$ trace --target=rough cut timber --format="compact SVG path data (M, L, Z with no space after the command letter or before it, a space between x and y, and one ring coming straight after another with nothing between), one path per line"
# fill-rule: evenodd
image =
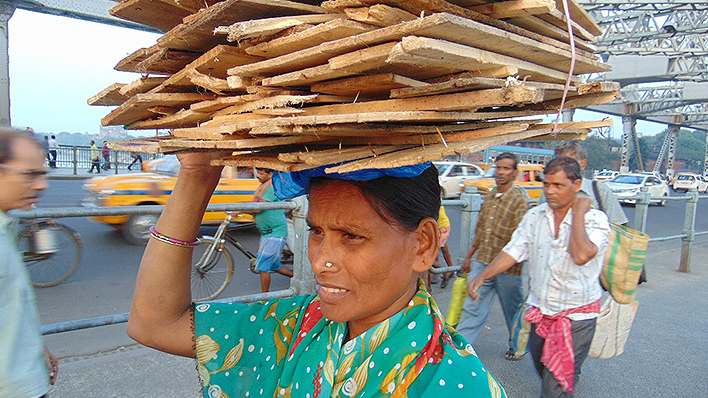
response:
M170 30L181 23L183 18L195 12L195 10L181 5L172 0L126 0L112 8L109 12L113 16L135 22L164 31Z
M486 15L490 17L499 19L506 18L547 13L555 9L555 0L518 0L514 1L505 1L497 3L490 3L482 5L467 7L471 10Z
M382 4L379 4L369 7L344 8L343 10L350 19L361 22L381 27L393 25L405 21L411 20L417 18L417 16L398 8L392 7Z
M123 125L132 123L158 115L148 110L149 108L157 106L180 107L186 107L193 103L209 99L215 98L215 95L210 94L190 93L180 93L152 94L149 93L145 94L138 94L132 97L102 119L103 126L114 125Z
M126 85L120 89L120 93L127 98L140 93L144 93L163 83L167 78L165 77L142 77Z
M119 105L126 101L129 98L119 92L126 84L119 83L115 83L88 99L87 103L90 105L110 106Z
M239 22L233 24L229 26L221 26L214 29L214 34L227 35L227 40L230 42L238 41L254 37L271 35L296 26L310 24L317 24L341 18L341 14L315 14L313 15L289 16L282 17L268 18Z
M170 75L176 73L199 57L203 53L183 51L168 49L161 49L139 62L134 66L132 71L145 74L166 74Z
M195 70L200 73L214 78L223 79L227 78L227 70L235 65L243 65L261 60L261 58L252 56L245 53L242 48L225 45L218 45L201 56L192 62L180 71L173 75L160 85L153 89L152 92L166 92L182 90L195 87L189 77L192 70Z
M230 25L236 22L273 17L305 14L328 13L328 11L320 7L283 0L225 0L200 11L194 18L173 28L158 40L158 45L163 48L168 48L186 51L207 51L217 45L226 43L226 37L212 34L216 27Z
M430 84L391 73L386 74L377 74L361 76L313 84L310 89L315 92L339 95L364 95L372 93L387 93L392 90L401 88L424 87Z
M441 13L349 37L324 43L317 46L290 53L274 58L229 69L229 75L249 76L282 74L307 67L321 65L333 56L346 53L374 45L401 39L405 36L414 35L441 39L526 60L555 70L567 72L571 57L570 52L535 42L526 38L450 14ZM576 58L576 74L606 71L611 68L606 65L579 55Z
M569 51L570 47L567 43L547 37L519 27L501 20L493 18L487 16L442 0L360 0L361 2L369 5L378 4L386 4L403 9L415 15L427 15L435 13L447 13L459 16L469 20L481 23L488 27L495 27L504 31L528 38L534 41L546 44ZM336 9L328 6L328 2L324 2L322 7Z
M471 77L469 78L458 78L438 83L426 84L415 87L410 87L395 89L391 90L390 98L405 98L425 96L489 88L498 88L517 85L523 84L516 79L501 79L478 77ZM564 85L533 82L523 82L524 86L540 88L546 91L552 90L563 91ZM569 89L571 93L577 91L577 87L571 85Z
M160 50L159 46L154 45L148 48L142 48L137 50L120 61L116 65L114 69L118 71L137 72L136 67L139 63L145 60L152 55L156 53Z
M245 49L247 53L256 56L260 56L266 58L271 58L318 45L324 42L331 41L355 35L375 29L373 26L346 19L336 19L323 24L319 24L304 31L272 40L249 47Z

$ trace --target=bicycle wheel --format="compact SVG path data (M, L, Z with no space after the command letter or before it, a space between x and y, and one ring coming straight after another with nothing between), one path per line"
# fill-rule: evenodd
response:
M25 264L28 268L32 285L41 288L54 286L66 280L75 272L79 265L81 257L82 247L82 243L80 235L73 230L65 226L55 222L51 222L48 224L54 231L54 239L59 250L53 253L45 254L35 254L32 250L31 233L31 227L25 228L19 236L18 244L21 251L24 255Z
M214 240L210 238L201 238L198 246L194 247L191 275L191 287L192 299L196 302L210 300L219 296L229 284L233 277L234 269L233 260L230 252L224 248L221 250L215 250L205 264L197 264L202 258L207 249L214 245Z

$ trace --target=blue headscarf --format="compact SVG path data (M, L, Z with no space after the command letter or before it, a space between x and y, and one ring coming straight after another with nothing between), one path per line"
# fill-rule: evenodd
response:
M326 173L325 169L330 168L337 165L326 165L311 169L295 172L286 172L274 171L272 178L272 182L275 194L281 200L291 199L300 196L305 195L310 178L317 177L327 177L337 179L356 181L367 181L386 176L406 178L415 177L420 175L431 166L431 162L427 162L419 164L382 169L367 169L343 173Z

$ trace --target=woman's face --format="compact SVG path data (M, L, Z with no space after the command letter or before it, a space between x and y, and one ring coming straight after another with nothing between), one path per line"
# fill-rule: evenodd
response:
M379 216L356 186L341 180L333 180L312 188L309 197L310 204L307 219L310 230L308 243L309 257L317 281L322 311L326 318L339 322L349 322L349 333L351 338L355 337L404 308L416 292L418 273L427 270L433 262L428 247L437 244L437 224L431 219L424 220L416 231L408 232L390 225Z

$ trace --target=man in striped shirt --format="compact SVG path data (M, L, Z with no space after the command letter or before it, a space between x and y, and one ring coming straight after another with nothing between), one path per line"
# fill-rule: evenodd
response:
M608 218L602 211L591 209L591 199L581 192L580 166L574 158L558 157L548 163L545 169L544 193L548 202L528 211L502 252L476 277L468 283L468 294L475 300L478 296L478 291L485 281L521 261L528 260L529 282L530 287L528 303L531 307L526 314L526 319L533 324L529 340L529 347L536 369L542 379L542 397L573 397L575 380L586 357L595 331L596 319L599 314L602 291L598 281L610 233Z

